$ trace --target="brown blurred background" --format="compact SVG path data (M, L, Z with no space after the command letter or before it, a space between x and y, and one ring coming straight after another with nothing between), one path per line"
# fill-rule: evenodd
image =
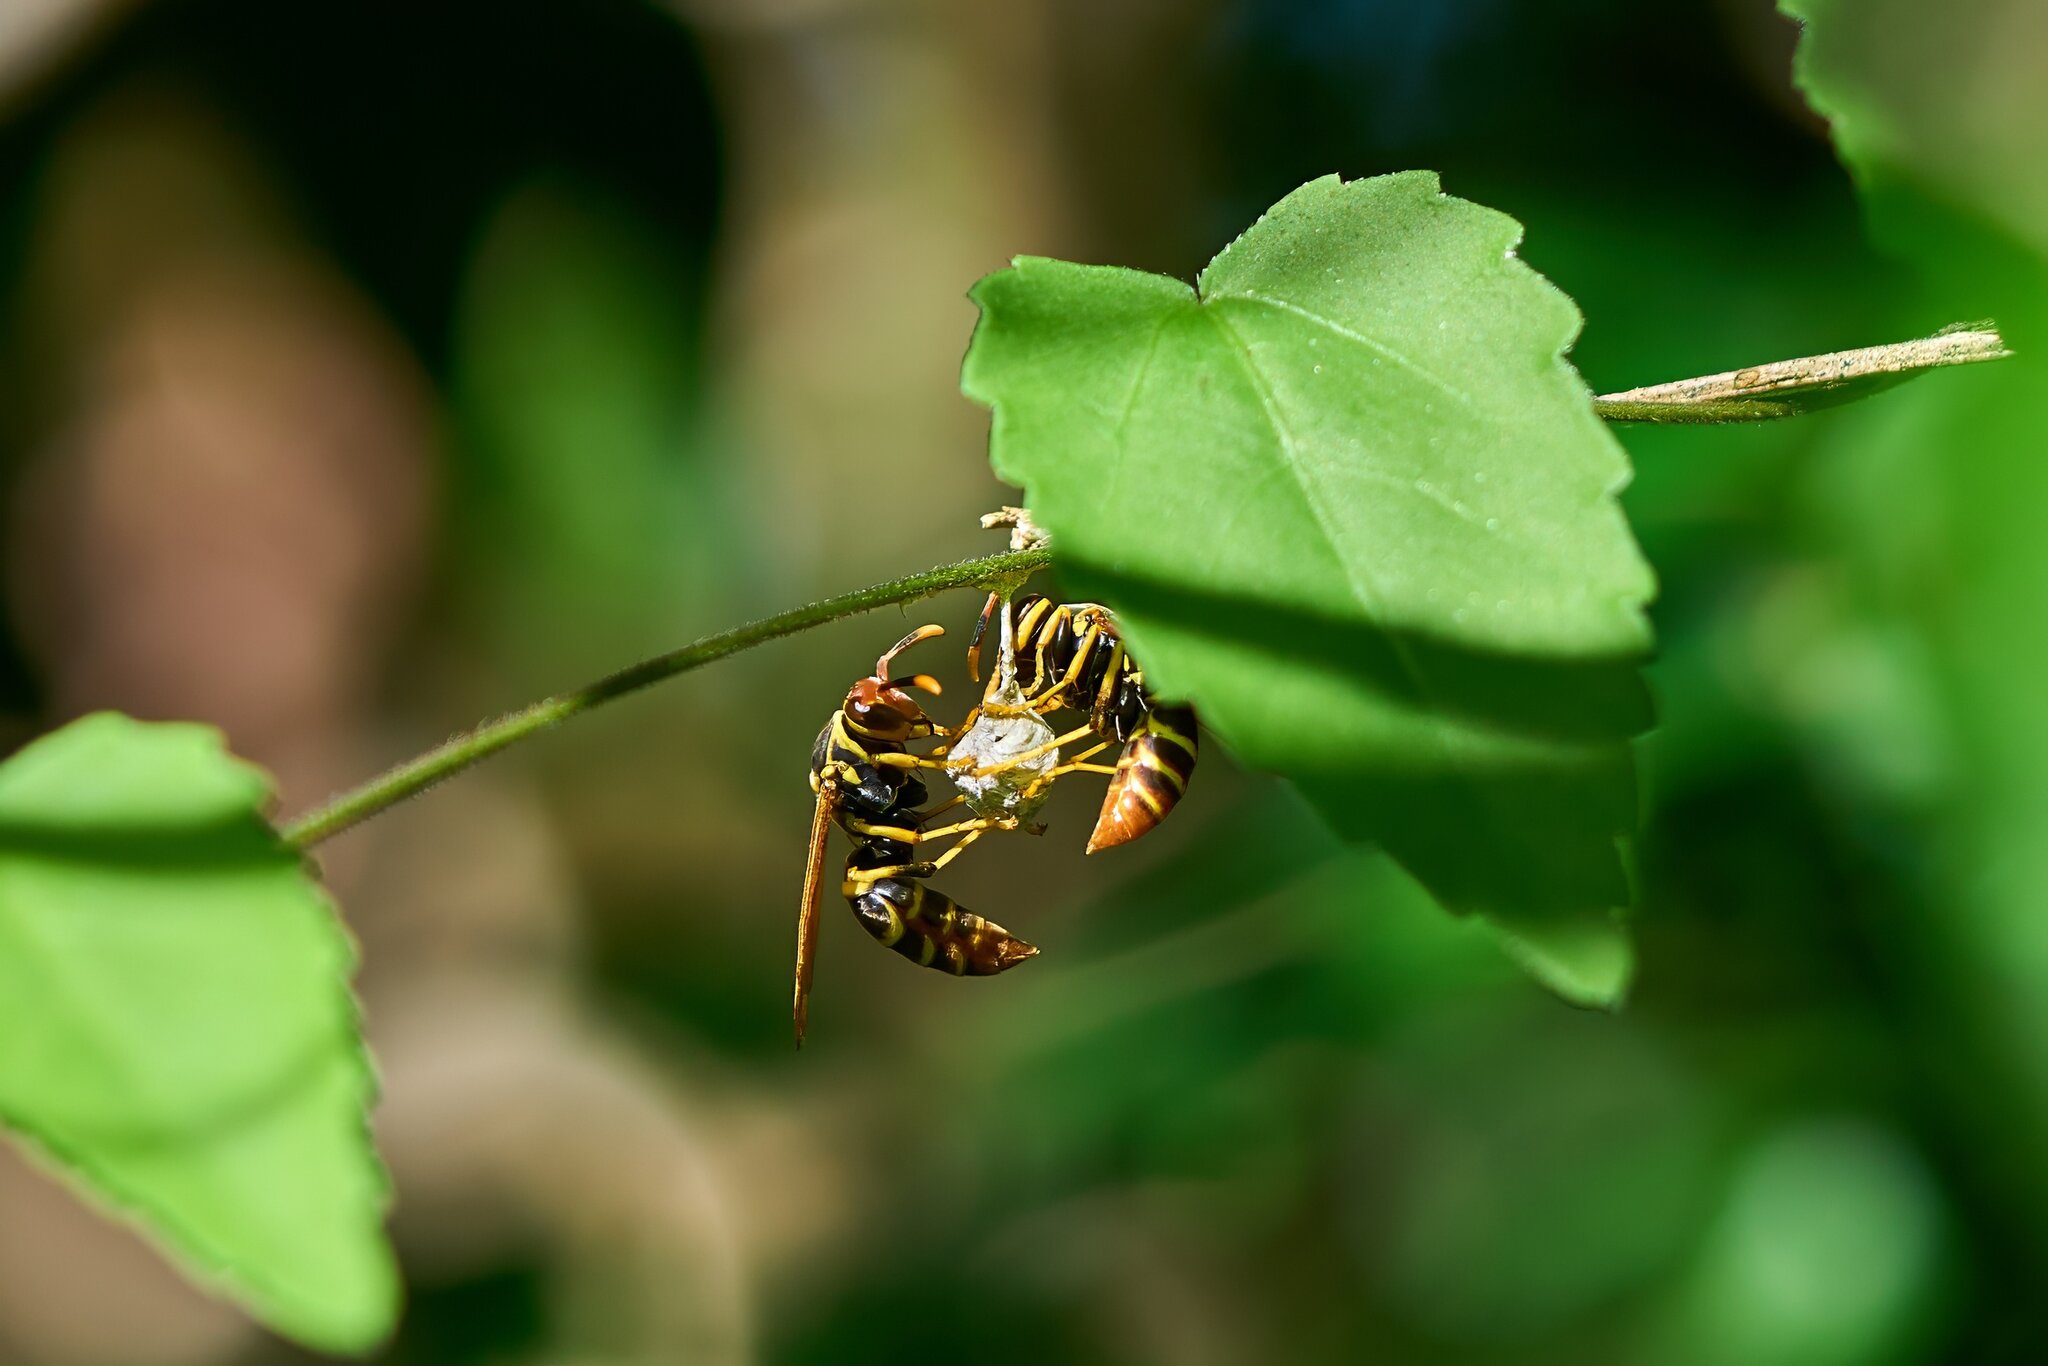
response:
M1213 755L1173 824L1137 848L1082 861L1091 794L1064 793L1045 840L988 840L945 886L1045 947L1029 971L978 984L907 971L829 904L811 1048L789 1053L786 988L815 728L883 645L927 617L954 632L916 661L953 682L977 604L962 594L775 644L575 723L323 848L321 859L358 937L410 1305L392 1362L1417 1361L1881 1362L2008 1351L2040 1328L2023 1296L2048 1232L1985 1179L2011 1138L1953 1103L1993 1067L1956 1042L1923 951L1948 902L1915 854L1954 779L1950 736L1913 638L1860 617L1820 509L1856 471L1815 424L1639 439L1631 510L1662 575L1666 730L1651 742L1642 991L1618 1019L1558 1006L1375 856L1337 851L1284 790ZM16 742L90 708L209 720L278 776L287 815L472 721L746 617L1000 545L974 518L1009 498L982 460L986 418L956 392L974 279L1027 251L1190 274L1272 200L1309 176L1425 167L1530 225L1525 255L1582 302L1588 379L1609 389L1938 326L1864 244L1848 181L1787 81L1793 31L1762 2L1078 0L594 0L292 6L241 0L5 0L0 20L0 433L7 537L0 722ZM149 1250L0 1148L0 1362L177 1363L289 1361L296 1353L180 1282Z

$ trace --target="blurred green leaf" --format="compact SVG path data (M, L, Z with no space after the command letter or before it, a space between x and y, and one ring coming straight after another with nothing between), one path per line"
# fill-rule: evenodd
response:
M563 652L603 654L640 639L650 620L668 631L710 630L725 619L711 586L731 563L736 532L698 433L698 356L692 319L697 290L678 248L624 201L596 186L538 174L515 189L487 218L462 282L452 339L451 390L463 443L461 518L484 569L476 581L507 649L552 680ZM708 596L701 621L677 622Z
M1979 211L1990 225L2048 256L2048 173L2040 153L2048 138L2048 98L2042 95L2041 59L2048 42L2048 20L2037 0L1966 0L1935 7L1907 0L1780 0L1780 8L1806 25L1794 66L1799 83L1816 110L1828 120L1837 146L1866 195L1880 201L1895 233L1911 234L1926 205L1949 205Z
M1941 805L1931 880L1938 900L1913 959L1949 970L1923 987L1944 1045L1996 1080L1958 1088L1953 1103L1971 1112L1984 1139L1981 1157L2012 1203L2033 1213L2027 1232L2037 1259L2048 1246L2048 1182L2036 1157L2048 1135L2048 1008L2039 984L2048 973L2048 848L2039 837L2048 813L2048 712L2041 707L2039 680L2048 668L2048 639L2037 628L2048 583L2048 544L2039 527L2048 496L2048 276L2048 86L2039 76L2048 55L2048 12L2032 0L1970 0L1936 9L1899 0L1795 0L1782 8L1806 21L1795 72L1855 177L1878 240L1917 266L1933 307L1997 315L2017 358L1920 391L1882 412L1844 414L1835 448L1816 464L1813 520L1833 534L1884 630L1897 620L1924 646L1956 769ZM1891 475L1880 496L1866 496L1874 472Z
M264 774L226 753L215 730L190 724L150 724L103 712L34 742L0 766L0 1117L88 1191L130 1214L195 1274L216 1282L274 1328L324 1350L364 1351L387 1335L397 1312L397 1276L381 1227L387 1187L365 1120L374 1085L345 983L354 953L323 892L259 816L271 793Z
M1634 973L1634 958L1627 928L1612 910L1592 910L1570 915L1530 916L1496 913L1485 920L1509 958L1566 1001L1585 1007L1615 1009L1623 1002Z
M1916 1359L1943 1282L1946 1210L1921 1161L1892 1135L1858 1122L1808 1121L1771 1135L1743 1155L1726 1201L1669 1315L1659 1322L1651 1360L1691 1366L1738 1362L1743 1366L1865 1366Z
M1634 1288L1646 1287L1682 1261L1709 1199L1719 1117L1715 1098L1679 1051L1645 1033L1603 1019L1509 999L1410 1015L1377 1041L1350 1100L1352 1123L1374 1140L1348 1144L1342 1200L1351 1238L1399 1315L1451 1342L1510 1349L1503 1355L1453 1354L1451 1360L1626 1360L1589 1343L1582 1327L1565 1356L1546 1356L1537 1345Z
M1052 534L1064 581L1116 608L1158 691L1195 701L1205 721L1247 762L1289 775L1344 835L1381 842L1450 908L1538 916L1606 910L1629 896L1616 842L1635 825L1634 781L1627 740L1650 722L1636 665L1650 644L1642 609L1654 586L1614 499L1629 469L1563 354L1580 325L1572 302L1513 257L1520 226L1495 211L1442 195L1429 172L1348 182L1327 176L1289 195L1209 265L1197 286L1134 271L1025 257L975 287L983 317L962 371L965 392L995 408L991 460Z

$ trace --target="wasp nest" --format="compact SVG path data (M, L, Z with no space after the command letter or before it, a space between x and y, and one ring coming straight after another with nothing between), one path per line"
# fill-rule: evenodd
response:
M978 776L971 772L953 773L953 782L977 816L993 819L1008 817L1027 822L1045 802L1051 784L1038 784L1058 763L1058 751L1049 744L1057 737L1049 724L1026 708L1026 697L1007 671L1001 684L986 698L982 713L949 751L949 758L963 768L999 770Z
M983 701L981 713L948 752L952 766L970 771L950 775L971 810L984 819L1012 818L1026 823L1045 802L1051 784L1040 782L1058 763L1055 731L1028 706L1028 699L1016 680L1012 622L1007 598L1001 604L1000 644L994 680ZM985 774L974 774L975 768L996 770Z

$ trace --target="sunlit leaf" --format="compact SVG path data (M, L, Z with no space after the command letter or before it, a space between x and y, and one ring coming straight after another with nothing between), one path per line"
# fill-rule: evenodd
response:
M258 815L270 795L265 775L228 755L212 729L96 714L33 743L0 766L0 1119L86 1192L134 1219L188 1270L220 1287L278 1330L326 1350L365 1350L388 1333L396 1311L397 1278L381 1227L387 1184L370 1142L365 1111L374 1087L346 984L353 952L322 891Z
M1520 227L1501 213L1439 194L1433 175L1413 173L1348 183L1325 177L1288 196L1209 265L1197 286L1134 271L1023 257L974 289L984 315L963 370L965 392L996 409L990 457L1000 477L1024 487L1069 589L1115 607L1158 692L1189 700L1244 761L1290 775L1343 834L1380 841L1451 908L1542 915L1608 909L1628 899L1616 843L1635 823L1629 738L1650 721L1636 666L1650 644L1641 609L1653 585L1615 500L1628 466L1563 354L1580 322L1570 301L1512 255Z

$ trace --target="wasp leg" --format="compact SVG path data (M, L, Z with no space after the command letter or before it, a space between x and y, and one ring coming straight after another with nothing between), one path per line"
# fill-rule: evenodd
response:
M1063 745L1069 744L1095 734L1093 726L1082 726L1052 740L991 765L961 768L950 765L940 765L953 777L965 776L983 778L999 774L1055 751Z
M990 829L1003 827L988 826L968 832L951 848L934 860L859 870L857 874L851 871L846 874L847 886L859 885L862 891L878 881L890 878L928 878L933 876L956 858Z
M1073 655L1064 674L1051 686L1035 692L1029 708L1040 713L1056 709L1063 704L1064 697L1075 685L1088 662L1090 653L1103 632L1099 623L1091 623L1082 637L1075 646Z
M1019 823L1014 816L964 820L933 830L922 830L909 825L893 826L858 820L847 821L849 832L864 838L880 838L907 845L924 843L987 829L1016 829Z
M1070 617L1065 608L1041 603L1019 623L1018 633L1020 639L1029 638L1036 630L1036 641L1033 656L1034 669L1033 680L1035 686L1041 686L1046 682L1049 672L1048 652L1056 630L1063 629ZM1043 620L1037 620L1037 613L1043 613Z
M1112 705L1123 682L1123 673L1127 658L1122 641L1118 640L1114 645L1102 682L1088 708L1092 723L1105 730L1104 718Z
M916 843L945 838L958 834L974 835L990 829L1009 830L1016 829L1019 823L1016 817L977 818L958 822L933 830L920 832Z
M858 870L850 869L845 874L844 885L864 890L879 881L892 878L928 878L936 873L940 865L935 861L919 861Z
M1021 795L1025 801L1033 798L1059 778L1071 773L1084 772L1112 776L1117 772L1116 766L1085 762L1091 757L1111 747L1109 742L1101 742L1076 755L1070 761L1060 764L1035 780Z
M952 797L925 811L915 814L914 825L921 827L939 815L965 802L965 796L957 793Z
M1029 606L1015 619L1014 626L1005 614L1006 641L1023 642L1037 639L1032 657L1034 667L1033 680L1040 683L1047 674L1046 654L1047 638L1052 632L1046 621L1062 610L1049 599L1041 598L1029 602ZM1002 680L993 676L986 692L993 692ZM1014 667L1011 676L1014 681L1015 673ZM1013 665L1017 662L1013 653Z
M951 848L931 863L935 872L953 861L967 848L992 829L1012 829L1017 828L1013 822L1008 825L994 825L971 831L963 837Z
M965 716L959 725L955 727L934 726L934 735L944 740L951 740L964 735L981 716L983 708L977 703ZM949 753L952 747L951 743L943 743L931 749L929 758L942 758Z
M1019 828L1014 820L968 823L977 827L967 830L955 845L935 859L847 872L846 880L849 885L858 883L866 886L891 877L929 878L957 859L962 852L991 830L1007 830ZM942 832L930 832L935 836L946 834Z
M916 768L929 768L943 771L947 770L947 763L943 759L904 753L880 753L872 756L872 761L875 765L909 769Z
M929 878L953 861L967 848L991 830L1016 830L1021 827L1015 817L979 818L928 831L905 828L869 827L869 831L900 843L914 844L961 835L959 841L936 859L857 870L849 868L846 874L847 885L859 884L863 890L876 882L893 877ZM1032 833L1042 833L1042 827L1030 827Z

